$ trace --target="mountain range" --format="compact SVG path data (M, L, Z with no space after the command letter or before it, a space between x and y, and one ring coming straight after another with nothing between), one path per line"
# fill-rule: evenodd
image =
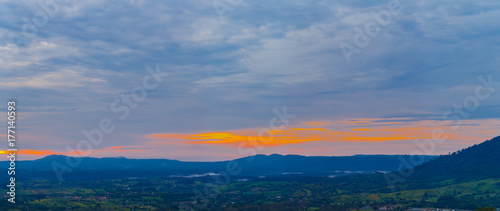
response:
M449 155L441 156L429 162L424 163L415 167L413 173L409 179L416 181L440 181L449 179L453 179L459 181L475 180L493 178L500 178L500 136L476 145L454 152Z
M16 173L18 177L48 179L56 177L54 166L59 171L65 171L64 176L68 178L76 178L81 179L99 177L160 177L200 175L227 171L229 166L238 170L238 176L265 176L295 174L314 176L342 175L355 173L388 172L398 170L401 159L408 159L411 155L365 155L343 156L316 156L284 155L274 154L265 156L261 154L232 160L215 162L187 162L165 159L139 159L117 158L93 158L89 157L77 158L60 155L51 155L37 160L27 161L18 161ZM438 156L412 155L418 157L414 159L422 161L416 165L432 160ZM2 165L7 166L7 161L1 161ZM71 168L70 163L79 163Z
M500 136L487 141L447 155L436 156L422 155L365 155L343 156L317 156L283 155L276 154L268 155L256 155L227 161L209 162L185 162L176 160L160 159L97 158L85 157L78 159L62 155L51 155L37 160L27 161L18 161L16 167L16 176L21 178L36 179L50 179L57 178L53 167L65 169L64 177L70 179L141 177L185 177L204 176L224 172L231 168L238 171L238 177L278 176L288 175L321 176L334 176L350 174L358 174L396 172L400 171L401 160L409 160L410 156L414 156L412 160L420 161L409 167L412 173L404 180L411 181L440 181L452 179L459 181L464 181L476 179L500 178ZM79 164L72 167L68 164L79 160ZM8 161L1 161L1 165L8 166ZM0 176L7 177L6 173Z

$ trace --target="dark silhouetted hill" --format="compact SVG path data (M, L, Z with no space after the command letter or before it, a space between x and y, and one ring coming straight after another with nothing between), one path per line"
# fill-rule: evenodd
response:
M220 173L228 170L228 165L235 166L235 169L242 169L237 175L242 176L281 175L292 174L299 174L315 176L323 176L354 173L367 173L377 171L383 171L388 172L397 170L400 163L400 158L408 158L408 155L371 155L337 156L330 157L322 156L318 156L282 155L274 154L272 155L258 155L237 159L230 161L208 162L187 162L165 159L138 159L116 158L93 158L89 157L77 158L60 155L51 155L37 160L29 161L18 161L16 174L18 177L33 178L55 178L55 174L54 167L60 171L65 171L64 177L80 179L102 177L110 178L117 177L157 177L177 175L182 176L193 174ZM419 156L423 163L437 157L435 156ZM4 166L8 166L7 161L2 161ZM71 171L66 171L68 167Z
M413 173L409 179L416 181L437 181L453 179L461 181L485 179L490 178L500 178L500 136L484 142L453 153L449 155L445 155L431 161L415 167Z

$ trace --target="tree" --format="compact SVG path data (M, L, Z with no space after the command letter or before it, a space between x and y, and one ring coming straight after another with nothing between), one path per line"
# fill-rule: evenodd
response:
M494 207L489 207L485 206L484 208L479 207L479 208L475 210L477 211L496 211L496 208Z

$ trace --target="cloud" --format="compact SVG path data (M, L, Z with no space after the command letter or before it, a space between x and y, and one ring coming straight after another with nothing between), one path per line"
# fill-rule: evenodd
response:
M21 77L9 78L8 81L4 80L0 82L0 87L9 89L16 88L28 88L51 89L59 89L79 87L90 87L95 84L107 82L103 78L98 78L86 77L80 72L73 70L64 69L62 70L58 70L53 72L43 73L30 77Z
M147 149L143 149L148 147L140 146L114 146L112 147L108 147L104 149L99 149L98 148L97 153L102 153L119 152L132 152L147 151Z
M35 159L43 157L50 155L57 155L76 156L80 157L85 156L96 156L100 155L104 156L108 155L112 155L116 153L142 152L146 151L148 150L141 146L116 146L112 147L108 147L103 149L95 149L88 151L83 151L73 150L70 152L61 152L50 150L46 150L24 149L20 149L16 151L10 151L6 150L0 151L0 154L5 154L16 153L16 155L20 155L23 159Z
M246 147L265 146L270 147L284 145L291 145L301 143L317 141L334 142L332 143L347 142L351 143L360 142L366 143L389 142L411 140L415 140L434 139L433 133L437 128L446 133L443 136L445 140L481 140L495 135L494 131L489 132L479 136L476 131L482 126L486 128L492 128L492 125L499 125L500 121L494 119L486 120L466 120L458 126L461 129L457 129L447 121L435 120L418 120L410 118L389 118L385 119L379 118L377 119L370 119L348 120L333 122L329 124L322 124L327 128L300 128L294 127L281 130L268 130L248 129L235 131L219 132L213 132L194 134L151 134L146 137L152 140L160 140L181 141L188 144L200 144L227 145L237 147ZM411 120L403 124L400 122L393 122L394 119L398 119ZM302 125L311 125L311 122L304 122ZM312 122L314 124L318 122Z
M261 146L275 146L322 140L316 135L304 131L311 131L302 127L302 132L296 132L300 130L269 130L255 133L250 130L225 132L215 132L196 134L187 134L183 135L179 134L154 134L148 135L148 138L153 139L177 139L189 144L209 144L226 145L248 147Z
M323 124L322 128L312 127L306 127L310 122L297 123L290 128L279 130L270 130L251 128L242 130L179 134L163 133L156 133L147 135L140 145L130 145L112 146L92 150L88 155L84 152L74 151L69 152L50 150L20 149L19 154L29 156L33 158L54 154L93 156L94 157L126 156L138 158L165 158L165 154L170 158L185 160L222 160L252 155L238 149L252 148L263 154L281 153L286 154L321 155L331 156L336 155L373 154L373 149L377 150L377 154L409 154L420 149L419 143L426 143L425 140L433 139L435 129L439 129L444 132L441 137L444 141L436 144L433 154L443 154L479 143L497 135L500 121L496 119L465 120L460 124L450 124L450 121L430 120L417 120L413 119L406 124L393 123L394 118L380 119L356 119L337 121L332 121L328 124ZM352 124L353 121L361 121L363 124ZM225 156L215 156L221 153ZM195 154L187 157L186 154ZM259 137L259 132L264 135Z
M391 22L370 39L369 45L352 56L352 63L347 63L338 45L343 42L353 44L358 32L374 19L371 13L386 9L387 2L343 1L317 1L293 0L284 2L246 1L224 14L224 20L220 20L211 2L188 0L180 2L144 1L76 1L60 0L60 11L24 46L9 45L8 33L22 34L23 18L30 20L39 7L29 1L0 1L2 9L0 28L0 96L4 101L15 98L27 109L22 114L27 142L36 148L42 143L65 143L50 145L52 150L57 151L82 139L81 130L93 127L103 117L116 118L109 104L129 93L147 73L144 67L159 64L171 75L161 85L147 93L147 97L127 119L117 124L117 131L109 136L107 146L124 145L138 146L143 143L142 135L156 133L189 136L207 133L230 133L223 139L225 150L234 150L233 146L259 131L246 134L241 131L259 127L269 120L273 106L287 106L305 125L296 124L293 128L322 128L343 133L332 138L323 136L324 131L289 131L285 134L276 134L273 150L285 152L287 147L296 146L310 152L312 148L341 149L327 144L345 144L361 140L365 147L387 146L400 140L384 140L410 137L428 137L427 128L416 127L425 124L440 126L439 122L426 122L428 115L436 117L474 93L477 76L498 73L500 30L495 25L499 15L500 5L497 1L401 1L402 11L391 18ZM207 159L210 148L226 156L221 144L204 144L215 142L208 135L190 139L174 139L184 141L174 149L189 155L195 147ZM469 120L482 120L481 127L487 127L485 118L499 118L498 102L493 96L482 103ZM467 130L476 137L484 137L492 134L485 130ZM401 127L408 131L392 131L382 126ZM184 143L198 141L201 146ZM367 139L381 141L373 145ZM403 116L415 119L390 118ZM308 141L302 136L311 133ZM467 139L476 140L470 134ZM169 151L177 156L183 154Z
M307 122L303 123L306 125L315 126L327 125L332 123L328 122L325 122L317 121L315 122Z
M38 150L24 149L20 149L17 151L0 151L0 154L7 154L14 153L22 155L27 155L44 156L58 154L60 154L50 150ZM71 153L62 153L65 155L76 155L77 153L78 152L75 152Z

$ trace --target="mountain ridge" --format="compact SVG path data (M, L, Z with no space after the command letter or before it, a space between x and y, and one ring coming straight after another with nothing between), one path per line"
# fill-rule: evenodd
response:
M265 155L261 154L224 161L182 161L170 159L139 159L120 157L106 157L102 158L84 157L77 160L73 157L62 155L50 155L33 161L18 161L16 167L20 177L31 178L51 178L55 177L54 163L69 168L67 175L79 178L86 178L89 174L98 177L104 175L111 177L166 177L174 175L179 176L195 174L222 173L231 165L240 170L238 176L257 176L283 175L291 172L311 176L325 176L349 174L348 172L366 173L381 172L400 172L401 160L408 160L412 158L420 162L407 167L411 169L412 173L406 180L411 181L441 181L451 179L459 181L464 181L473 179L500 178L500 152L500 136L447 155L436 156L426 155L364 155L342 156L308 156L289 154L285 155L277 154ZM76 161L77 165L70 166L70 164ZM9 161L0 161L5 163Z
M297 172L305 175L324 176L339 174L339 172L357 172L364 173L380 171L387 172L398 170L400 160L400 156L407 158L411 155L366 155L344 156L318 156L284 155L277 154L265 155L260 154L226 161L207 162L191 161L182 161L166 159L132 159L120 157L116 158L101 158L83 157L77 160L73 157L61 155L51 155L36 160L26 161L18 161L16 165L18 176L29 178L38 177L43 178L55 176L54 165L58 168L67 168L72 171L67 171L66 175L72 175L76 177L83 177L90 172L96 175L110 175L153 177L175 175L185 175L196 174L215 173L227 171L228 165L236 165L237 168L241 168L240 176L280 175L290 172ZM418 155L420 161L425 162L431 160L438 156ZM69 166L72 163L77 163L78 165ZM9 161L1 161L5 163Z
M459 150L448 155L443 155L431 161L423 163L414 167L413 172L409 179L416 181L437 181L449 179L452 179L464 181L474 179L500 178L500 136L469 147Z

